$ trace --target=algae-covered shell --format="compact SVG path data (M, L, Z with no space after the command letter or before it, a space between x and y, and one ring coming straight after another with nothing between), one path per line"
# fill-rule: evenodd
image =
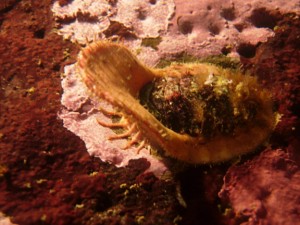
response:
M221 68L210 64L200 63L175 63L165 68L159 69L149 68L141 63L127 48L120 44L100 41L93 43L82 50L78 58L78 73L82 80L93 95L100 99L105 99L120 109L129 122L135 125L143 137L163 150L168 156L190 163L211 163L223 161L254 150L267 139L275 126L276 116L272 109L271 95L266 90L262 89L255 78L237 71ZM219 107L224 108L220 96L225 96L227 100L226 107L230 107L231 119L234 128L226 131L217 128L208 134L200 131L195 135L182 132L176 132L169 128L157 119L139 99L141 90L148 84L157 80L169 77L182 79L187 76L191 77L197 93L205 89L211 90L205 99L201 94L199 99L191 101L191 107L198 110L194 110L198 122L206 121L206 127L209 121L218 121L219 125L211 124L216 127L224 127L222 123L227 117L221 114L222 119L214 118L218 113ZM218 99L218 106L209 106L208 99L213 99ZM212 119L205 119L209 115ZM240 122L236 122L238 117Z

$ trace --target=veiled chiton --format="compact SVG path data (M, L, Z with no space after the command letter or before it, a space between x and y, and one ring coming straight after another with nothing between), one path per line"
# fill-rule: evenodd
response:
M268 138L276 123L276 115L273 111L271 97L268 91L261 88L254 77L242 74L238 71L221 68L210 64L200 63L188 63L184 64L176 63L161 69L148 68L144 65L125 47L119 44L101 41L92 44L83 49L78 58L78 73L82 80L93 95L101 99L105 99L122 111L118 112L104 112L104 113L121 115L122 119L118 122L109 124L98 121L103 126L126 128L127 132L122 133L113 138L123 138L131 135L130 145L145 138L148 142L159 147L170 156L189 163L209 163L223 161L254 150Z

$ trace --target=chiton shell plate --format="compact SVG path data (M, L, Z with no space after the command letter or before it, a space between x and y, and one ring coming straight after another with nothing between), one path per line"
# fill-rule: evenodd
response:
M237 70L226 69L206 63L174 63L164 68L150 68L142 64L126 47L121 44L103 41L99 41L91 44L82 50L78 57L77 72L92 95L97 98L106 100L119 109L118 115L126 121L126 126L134 137L130 143L139 141L143 143L144 140L162 150L169 156L190 163L213 163L227 160L254 150L266 140L276 125L276 115L273 111L273 106L270 93L259 85L255 77L243 74ZM146 104L142 104L140 98L142 90L148 85L155 87L157 92L154 91L146 101L151 101L155 98L166 98L166 94L158 95L154 93L168 93L169 89L160 89L161 85L156 85L157 80L165 82L176 79L176 88L182 80L190 79L189 85L186 89L187 95L187 100L190 107L194 129L193 133L185 132L185 129L175 131L152 112ZM99 121L100 125L113 127L113 123L109 125ZM171 99L178 95L172 92ZM122 134L116 137L122 138L127 136ZM179 85L179 91L184 89ZM165 108L160 108L161 114ZM171 103L167 97L167 103Z

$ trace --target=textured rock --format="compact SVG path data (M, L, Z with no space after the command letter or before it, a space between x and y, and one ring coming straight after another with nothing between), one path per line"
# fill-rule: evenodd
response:
M57 2L54 3L52 10L58 23L59 33L68 39L84 44L88 40L108 38L120 38L132 49L138 51L139 57L148 64L154 65L162 58L170 58L175 57L184 52L196 56L203 56L225 52L234 55L239 54L243 56L249 56L245 50L245 46L255 51L256 45L261 42L265 42L267 38L274 35L273 29L280 18L280 13L295 12L300 12L300 7L296 1L277 1L257 0L246 3L240 0L227 1L219 0L197 1L170 0L164 1L159 0L141 1L122 0L116 1L90 1L74 0L70 4L62 6ZM159 38L159 44L155 47L156 51L151 46L145 47L143 40L147 38Z

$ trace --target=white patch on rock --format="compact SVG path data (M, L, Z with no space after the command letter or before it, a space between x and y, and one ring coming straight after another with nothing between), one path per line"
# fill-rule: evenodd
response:
M135 32L139 38L154 37L158 37L162 32L166 32L168 27L168 21L174 13L175 6L173 0L157 0L155 4L151 4L150 1L144 1L122 0L118 0L117 6L118 12L114 20L124 24L124 25L128 27L132 27Z
M109 5L106 0L74 0L69 4L64 6L60 6L58 1L54 2L52 9L53 14L55 19L59 25L58 33L64 37L65 39L69 39L73 42L77 42L81 44L85 44L88 40L89 41L100 38L98 37L109 27L110 23L109 18L116 13L116 9Z
M11 222L10 218L5 216L1 211L0 213L0 225L18 225L16 224Z
M159 178L163 177L167 171L167 168L163 162L151 154L149 149L145 148L141 149L138 154L136 147L131 147L125 150L123 149L127 141L126 139L112 140L108 140L109 137L116 134L110 128L102 127L97 122L97 118L104 122L110 123L111 119L106 116L98 110L100 106L105 109L111 111L113 110L113 106L103 100L95 101L91 98L88 97L87 90L76 74L75 65L76 64L65 66L65 76L62 81L62 86L64 91L61 102L65 109L63 109L59 116L63 121L64 126L83 140L90 155L100 158L102 161L112 163L118 167L122 167L128 165L129 160L133 159L146 158L151 164L147 172L152 172Z

